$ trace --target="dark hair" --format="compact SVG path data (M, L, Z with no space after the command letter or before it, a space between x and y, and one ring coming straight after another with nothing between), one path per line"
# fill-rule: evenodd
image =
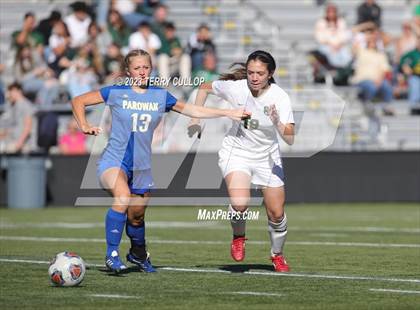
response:
M230 67L230 69L236 66L240 67L235 69L231 72L220 75L220 80L239 80L247 78L247 67L250 61L252 60L256 61L257 60L265 63L270 74L273 74L276 68L276 64L274 59L270 53L260 50L258 50L251 53L248 57L246 63L233 63ZM268 82L270 84L275 82L273 75Z
M210 31L210 27L205 23L200 24L197 28L197 31L199 31L203 29L205 29L209 31Z
M34 13L31 11L26 13L25 12L24 19L25 20L29 17L35 17Z
M151 24L147 21L143 21L139 23L137 27L138 28L145 28L143 27L151 28Z
M176 30L175 24L172 22L167 22L164 24L164 28L167 30Z
M131 50L125 57L124 60L124 64L125 70L127 70L130 64L130 59L133 57L140 56L144 56L148 57L151 67L152 65L151 57L150 55L147 51L140 49L133 49L135 50Z
M16 81L14 81L14 82L9 85L8 86L7 88L10 92L10 90L15 89L22 90L22 87L20 83Z

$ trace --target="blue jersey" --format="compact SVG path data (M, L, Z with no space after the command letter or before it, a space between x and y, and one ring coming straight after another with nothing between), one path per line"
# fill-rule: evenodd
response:
M151 145L154 131L162 117L163 113L170 111L176 103L177 99L166 90L158 87L149 87L145 93L137 93L129 86L108 86L100 89L101 96L106 104L110 107L112 116L111 131L108 143L101 157L101 161L105 161L108 163L123 166L130 170L145 170L151 168Z

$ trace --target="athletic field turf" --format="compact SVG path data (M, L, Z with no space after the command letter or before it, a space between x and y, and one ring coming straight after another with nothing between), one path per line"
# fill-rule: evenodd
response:
M287 206L289 234L285 250L292 271L287 274L272 273L269 258L269 246L265 213L262 208L251 208L260 211L259 220L248 221L246 257L242 263L235 263L230 257L229 245L231 236L229 221L197 221L198 207L149 207L147 215L147 236L153 264L159 269L157 274L144 274L131 267L128 273L118 276L107 273L103 266L104 251L103 220L106 208L50 208L27 211L0 209L0 309L7 309L368 309L420 309L420 204L364 204L310 205ZM47 263L56 253L67 250L76 252L84 258L88 265L86 276L79 288L57 288L50 285L47 272ZM128 242L124 235L121 253L125 256L128 247Z

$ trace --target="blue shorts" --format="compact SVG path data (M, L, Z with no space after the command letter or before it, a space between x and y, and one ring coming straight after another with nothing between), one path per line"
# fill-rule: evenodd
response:
M151 191L154 187L154 183L151 171L151 169L139 170L134 170L130 169L123 163L107 162L109 161L100 160L97 165L97 174L99 181L102 174L108 169L114 167L122 169L125 173L127 175L128 181L127 183L129 187L131 193L137 195L142 195L146 193Z

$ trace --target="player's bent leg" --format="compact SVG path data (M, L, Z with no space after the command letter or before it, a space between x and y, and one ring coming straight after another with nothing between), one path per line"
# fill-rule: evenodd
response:
M111 270L117 273L128 268L122 263L119 254L119 246L121 241L122 235L126 221L126 212L129 202L130 192L127 183L127 177L122 169L116 168L109 168L101 175L101 181L104 185L104 187L110 190L114 198L113 206L108 211L105 220L105 230L107 246L105 261L106 266Z
M229 206L229 211L231 214L231 223L233 234L233 238L231 244L231 257L236 261L242 261L245 257L245 239L246 221L242 215L247 211L250 198L250 183L251 177L247 173L240 171L235 171L228 174L225 178L231 203Z
M283 252L283 248L286 240L287 232L287 217L284 211L284 205L285 197L284 186L280 187L268 187L263 189L264 199L264 203L266 208L268 219L268 231L271 243L271 258L275 272L286 272L290 270L290 268L285 259Z
M127 255L127 261L131 262L139 267L141 271L148 272L153 272L157 271L154 269L150 260L150 255L147 251L146 247L145 232L145 222L144 220L147 203L150 197L150 193L146 193L143 195L133 195L134 199L132 200L135 205L130 204L128 209L126 231L127 236L130 238L131 246L128 254Z

